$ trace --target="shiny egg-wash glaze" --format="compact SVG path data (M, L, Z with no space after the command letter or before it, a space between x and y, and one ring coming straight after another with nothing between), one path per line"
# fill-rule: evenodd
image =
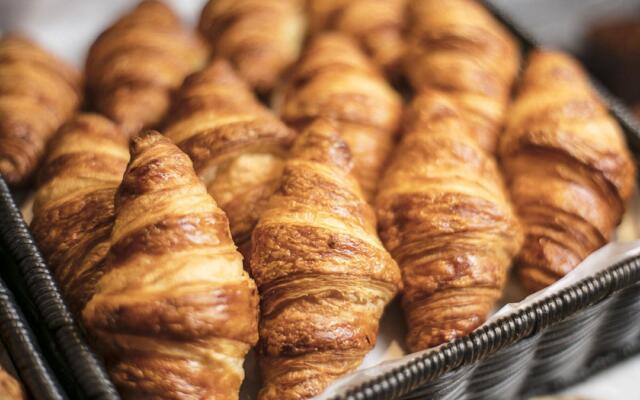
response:
M405 42L403 36L406 20L405 16L406 0L308 0L307 5L307 14L309 22L309 31L313 35L323 31L335 30L351 35L356 39L371 58L374 63L387 73L389 77L396 78L400 75L402 67L401 63L405 48Z
M588 255L606 243L620 221L634 185L635 168L619 125L610 115L591 87L587 75L573 58L559 51L534 51L529 58L516 99L509 111L506 130L501 141L500 154L508 186L526 232L526 240L518 259L518 269L521 282L532 292L548 286L572 270Z
M81 98L81 83L80 74L75 70L27 39L12 35L8 35L0 39L0 174L11 186L19 186L28 184L45 152L46 144L56 131L72 114L79 105Z
M510 203L495 161L491 155L478 146L472 138L472 134L452 96L436 91L426 91L414 99L406 113L404 135L382 180L376 202L381 238L402 269L404 285L403 306L408 326L407 344L412 351L423 350L467 334L482 324L502 293L510 265L522 242L522 232Z
M255 285L243 269L242 258L232 241L226 216L218 207L196 175L188 157L166 138L156 132L149 131L133 139L130 162L116 197L116 215L106 270L96 287L96 293L83 311L84 322L105 358L111 377L125 399L161 398L166 399L237 399L244 373L242 365L246 354L257 340L258 296Z
M467 119L473 136L484 149L492 153L496 151L499 137L503 127L505 113L509 100L512 86L518 71L520 54L516 43L509 33L477 0L409 0L409 29L405 70L412 86L417 91L430 88L448 92L461 110L463 117Z
M157 127L169 109L171 93L178 88L187 75L203 67L209 54L203 41L181 24L178 17L163 2L156 0L144 0L138 6L118 20L98 37L90 49L86 63L86 77L88 94L94 108L116 122L126 134L133 135L146 127Z
M217 60L202 71L188 77L179 92L164 134L190 156L193 161L196 172L206 185L208 191L228 216L233 240L243 253L248 264L251 233L257 221L261 209L271 194L277 189L287 150L294 136L292 131L256 99L250 88L236 73L227 61Z
M109 241L114 219L114 195L121 182L129 157L127 138L112 122L96 114L79 114L63 126L49 145L48 153L41 170L33 208L33 218L31 230L40 250L45 258L73 313L78 315L94 292L95 284L102 274L105 257L109 248Z
M251 271L261 294L261 310L259 354L264 386L258 397L263 400L280 399L284 400L307 399L322 392L331 382L356 368L375 344L379 321L385 306L395 295L402 283L398 267L377 237L374 211L366 202L356 181L349 174L352 162L348 147L340 137L334 125L328 121L318 120L303 132L294 144L291 157L286 163L280 188L271 199L253 233L252 244Z
M210 43L215 56L229 59L241 76L258 92L266 93L273 89L287 69L298 57L304 36L305 28L304 12L303 8L304 0L210 0L202 11L199 23L199 31Z
M353 155L355 163L353 173L358 180L368 201L373 197L381 173L392 147L402 113L402 100L386 81L378 70L361 50L353 39L341 33L323 33L314 38L304 52L301 59L294 68L290 78L283 89L282 96L281 116L286 123L301 131L317 118L332 119L338 126L339 133L349 146Z

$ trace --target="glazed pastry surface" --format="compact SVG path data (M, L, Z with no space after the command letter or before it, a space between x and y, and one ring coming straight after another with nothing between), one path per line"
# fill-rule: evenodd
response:
M316 37L306 49L299 63L295 66L290 79L283 90L281 112L283 120L291 126L301 131L316 118L331 118L338 126L339 133L349 146L353 155L355 164L353 172L360 184L367 199L371 199L375 192L379 177L391 150L402 112L402 101L398 94L392 89L372 63L358 47L356 42L344 34L336 33L324 33Z
M405 44L403 37L405 26L405 12L406 0L308 0L307 5L307 13L309 21L309 29L312 35L327 30L337 30L354 36L363 48L370 56L375 64L385 71L391 77L396 77L400 74L402 58L404 54Z
M116 197L115 224L112 233L106 271L97 284L96 293L82 313L85 325L104 357L113 381L124 399L162 398L167 399L237 399L244 372L242 366L245 356L257 339L258 297L255 285L243 269L242 258L232 241L226 216L218 207L196 175L189 157L158 132L148 131L132 140L131 159Z
M588 78L575 59L561 52L548 50L535 52L530 55L515 102L509 111L506 131L501 142L500 154L510 192L526 231L526 240L518 261L520 281L532 292L551 284L572 270L588 255L608 242L614 229L620 221L634 185L635 168L619 125L609 114L591 87Z
M187 75L203 67L208 56L206 46L203 41L181 24L177 16L165 4L158 0L144 0L134 9L119 19L98 37L89 51L86 64L86 77L89 96L94 108L117 123L126 134L134 135L144 128L155 127L161 122L169 108L171 93L179 87Z
M19 36L8 35L0 38L0 175L12 186L24 186L29 182L45 153L46 144L56 131L72 114L81 101L80 86L80 76L78 72L32 42Z
M109 239L114 219L114 198L116 190L120 183L129 157L126 137L112 122L96 114L79 114L63 126L51 142L39 176L39 183L34 202L31 229L38 246L61 289L66 300L74 314L78 315L93 293L97 281L103 273L105 256L109 248Z
M348 147L340 138L336 126L324 119L310 125L294 144L291 157L286 163L280 188L272 198L253 233L252 244L251 271L261 295L260 345L259 349L263 383L259 399L307 399L322 392L331 382L356 368L375 344L379 321L385 306L394 296L401 284L399 269L378 238L374 212L366 202L356 181L350 176L351 158Z
M277 189L287 150L295 134L256 99L250 88L235 72L227 61L217 60L202 71L188 77L178 94L171 118L164 133L193 159L196 172L206 185L208 191L228 216L234 241L245 254L248 262L250 237L260 212L269 196Z
M299 54L305 31L303 0L210 0L203 9L199 24L199 29L203 36L209 41L216 56L229 59L242 77L256 90L263 93L268 92L276 85L289 66L294 63Z
M499 135L503 128L504 117L512 86L518 72L519 62L518 46L510 35L480 3L474 0L409 0L409 28L405 71L412 86L419 92L427 87L448 92L468 121L473 136L484 149L495 153Z
M415 98L406 112L404 135L382 180L376 202L381 238L401 268L404 282L403 305L408 326L407 344L410 350L417 351L438 345L469 333L483 323L504 289L509 268L522 242L522 233L514 212L510 204L496 163L492 156L476 144L456 102L449 94L428 90Z

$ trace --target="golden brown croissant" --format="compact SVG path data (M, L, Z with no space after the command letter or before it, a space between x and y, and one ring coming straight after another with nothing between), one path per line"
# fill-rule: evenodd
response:
M401 283L399 269L377 237L374 212L364 199L357 183L350 175L351 157L348 147L339 137L334 125L327 121L319 120L310 126L296 141L284 170L280 189L271 199L253 233L252 244L251 270L261 294L260 348L264 386L260 394L260 399L306 399L318 394L335 379L357 367L375 344L379 320L385 306L394 296Z
M393 157L381 183L376 203L381 238L402 269L404 285L403 306L408 325L407 344L412 351L422 350L467 334L483 323L505 286L508 269L522 242L522 232L509 202L496 163L491 155L477 145L455 101L448 95L435 91L426 90L413 101L406 115L405 134Z
M385 81L383 77L349 37L338 33L325 33L316 37L305 51L302 58L295 68L291 78L284 90L281 114L284 121L300 131L316 118L331 118L338 124L338 130L351 149L355 161L354 174L360 183L367 199L371 198L375 192L378 180L392 146L401 115L402 102L399 96Z
M382 68L391 76L397 76L405 46L403 38L403 33L405 21L405 10L406 0L309 0L306 5L311 33L316 33L327 30L336 30L353 35L371 57L374 63Z
M25 399L24 393L22 389L21 384L11 375L7 371L0 367L0 400L21 400Z
M417 90L431 88L449 92L469 123L473 136L484 149L495 152L511 90L519 65L519 53L517 45L509 34L480 3L474 0L409 0L409 35L405 69L412 86Z
M518 261L520 280L529 290L534 291L549 285L576 267L586 256L606 243L620 220L634 184L635 169L619 126L610 116L590 86L588 78L576 61L569 56L556 51L537 51L530 56L516 100L509 111L506 131L501 141L500 153L509 188L526 232L526 239Z
M98 283L95 294L83 311L85 326L97 341L113 380L124 398L203 399L237 399L244 372L242 365L245 356L257 339L258 294L255 285L243 269L242 259L231 239L227 219L196 176L190 159L166 138L156 132L147 132L133 139L130 162L116 197L116 214L106 271Z
M0 41L0 175L11 185L17 186L26 184L34 173L45 151L46 143L64 121L70 117L80 103L80 76L78 72L55 57L28 40L17 36L5 36Z
M208 55L204 42L181 25L179 19L165 4L157 0L144 0L137 7L117 21L97 38L91 48L87 59L86 68L88 90L94 107L99 111L118 123L126 134L133 135L143 128L157 126L169 108L171 92L178 88L187 75L203 66Z
M199 30L211 44L215 55L229 59L240 74L250 85L260 92L268 92L275 86L284 72L298 57L304 34L305 26L302 0L210 0L203 9L199 24Z
M227 61L217 60L202 71L187 78L178 95L171 119L164 133L192 158L196 172L207 186L208 191L228 216L234 241L246 255L248 263L249 240L261 209L268 198L277 188L287 149L293 139L293 132L257 100L246 83L239 78Z
M101 275L104 267L104 259L109 248L109 239L113 223L113 205L115 192L121 181L129 156L126 137L107 119L96 114L80 114L63 126L50 144L47 157L41 170L38 189L33 208L34 217L31 228L37 243L73 312L79 313L93 293L95 284Z

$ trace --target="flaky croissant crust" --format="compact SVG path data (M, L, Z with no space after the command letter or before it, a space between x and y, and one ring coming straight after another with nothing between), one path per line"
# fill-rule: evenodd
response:
M530 55L515 102L509 111L506 131L501 142L501 157L510 191L527 232L527 239L519 258L519 270L522 283L532 292L552 283L577 266L581 260L606 243L620 220L634 186L635 167L619 126L606 110L594 92L585 73L576 61L566 54L550 50L540 50Z
M27 184L38 166L45 151L46 144L63 122L69 118L80 102L80 77L77 71L25 38L8 34L0 39L0 173L10 185L19 186Z
M405 115L405 133L382 180L376 202L381 238L402 269L404 285L403 306L408 325L407 344L412 351L422 350L467 334L483 323L505 286L508 269L522 242L522 233L508 199L495 160L471 139L471 133L454 101L450 96L433 91L426 91L413 100Z
M400 286L400 275L397 266L380 242L376 234L374 213L364 199L356 181L350 176L351 158L348 147L339 137L335 127L327 121L320 120L311 125L295 142L291 157L286 163L280 188L270 201L253 233L252 244L251 271L261 293L260 352L264 386L260 394L260 399L306 399L318 394L334 380L357 367L376 341L379 319L385 306L392 298Z
M171 92L178 88L187 75L203 66L208 56L208 52L203 42L181 24L178 18L165 4L158 0L143 0L137 7L119 19L98 37L90 49L86 63L87 86L93 105L97 110L118 123L123 131L131 136L146 127L157 127L169 109Z
M237 399L240 385L244 376L242 365L245 355L257 340L258 297L255 285L243 269L242 259L231 239L227 219L196 176L190 159L166 138L156 132L149 132L133 139L130 162L116 197L116 218L111 240L106 271L98 283L96 293L83 311L83 321L105 357L113 380L125 398L161 398L175 399L190 398Z

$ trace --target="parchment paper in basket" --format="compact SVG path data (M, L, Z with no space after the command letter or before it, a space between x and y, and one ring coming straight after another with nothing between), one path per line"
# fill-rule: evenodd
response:
M495 321L559 291L626 259L640 254L640 196L636 193L622 222L616 232L616 241L608 244L589 256L573 271L551 286L528 296L519 302L508 303L504 305L488 319L485 324ZM435 348L407 355L401 343L404 338L403 328L389 326L388 324L398 324L403 326L402 311L396 302L389 307L381 325L381 331L375 348L366 358L359 370L338 380L322 394L314 398L318 400L326 399L343 394L350 389L355 387L427 353L437 349ZM507 292L519 292L516 288L508 287ZM513 298L511 293L507 298Z

